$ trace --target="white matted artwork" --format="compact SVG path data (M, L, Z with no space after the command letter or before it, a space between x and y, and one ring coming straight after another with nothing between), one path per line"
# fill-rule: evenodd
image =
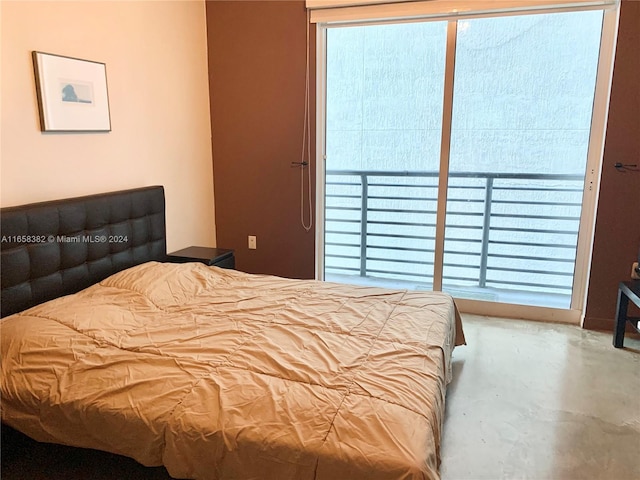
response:
M106 132L111 131L106 74L106 65L103 63L34 51L33 57L40 115L41 130L48 132Z

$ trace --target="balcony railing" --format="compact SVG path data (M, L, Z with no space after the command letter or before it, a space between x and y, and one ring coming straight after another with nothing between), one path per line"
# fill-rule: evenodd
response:
M584 179L582 175L450 172L449 179L443 273L443 286L453 288L507 289L517 291L567 295L571 294ZM438 172L360 171L327 170L326 177L325 273L330 274L415 282L419 287L432 284L433 276Z

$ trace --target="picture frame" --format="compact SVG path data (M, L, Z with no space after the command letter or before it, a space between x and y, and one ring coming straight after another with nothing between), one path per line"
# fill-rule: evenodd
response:
M36 51L32 52L35 75L41 131L46 132L111 132L111 127L106 74L106 64L99 62L52 54Z

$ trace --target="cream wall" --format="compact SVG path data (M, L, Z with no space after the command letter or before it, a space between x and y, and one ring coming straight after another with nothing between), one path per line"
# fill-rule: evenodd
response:
M1 75L0 205L7 206L157 184L164 185L167 205L168 251L191 245L215 246L215 232L205 9L204 1L75 1L4 1L0 1ZM108 133L58 134L40 132L31 53L34 50L92 60L106 63L112 132Z

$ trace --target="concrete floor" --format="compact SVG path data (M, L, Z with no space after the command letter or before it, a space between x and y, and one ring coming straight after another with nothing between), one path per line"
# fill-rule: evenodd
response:
M549 479L554 480L640 480L640 339L626 336L624 349L612 348L612 334L582 330L574 326L462 315L468 345L456 348L453 357L454 379L448 387L442 453L441 480Z

